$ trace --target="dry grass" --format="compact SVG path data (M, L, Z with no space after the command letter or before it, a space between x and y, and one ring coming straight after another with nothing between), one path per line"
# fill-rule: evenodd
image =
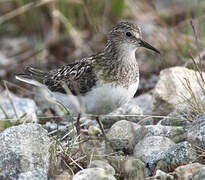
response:
M176 65L191 65L196 68L200 75L200 86L205 95L205 82L202 73L204 71L203 66L204 46L205 32L204 13L199 0L196 8L185 9L183 10L176 7L159 11L150 1L124 0L113 0L109 1L105 0L100 1L94 0L40 0L36 1L16 0L5 1L0 0L0 25L3 27L0 30L0 36L24 36L28 38L29 43L29 48L21 49L8 57L16 60L4 67L7 73L6 79L13 81L12 75L14 71L19 72L22 70L22 66L33 63L48 69L58 66L79 58L86 56L103 48L105 40L105 32L120 19L133 19L150 24L154 22L156 28L147 33L145 38L152 42L152 44L160 49L163 55L162 60L156 61L152 54L145 55L141 65L141 74L147 77L154 73L158 74L161 69ZM93 145L97 147L102 138L83 136L80 139L80 132L77 133L73 123L71 130L63 137L57 137L58 130L49 133L53 143L50 152L51 163L50 176L54 177L63 169L67 169L72 175L84 168L90 163L92 159L98 158L105 159L113 154L98 155L95 151L89 152L83 151L83 146L79 149L79 145L83 145L92 140L97 143ZM189 105L192 119L196 115L205 112L205 105L201 98L195 95L187 82L186 86L188 91L192 95L192 100L187 100L187 104ZM118 178L128 176L122 169L118 169L117 174ZM142 115L141 119L150 117L155 118L170 118L161 116L152 116ZM56 116L44 116L40 119L46 118L50 120L60 117ZM12 26L11 31L6 31L8 26ZM17 92L25 93L21 87ZM9 86L16 93L16 87ZM200 24L200 28L196 28L196 23ZM66 142L65 140L70 136L73 137ZM123 160L120 167L127 161ZM30 35L36 40L31 40ZM70 113L66 110L66 116ZM204 150L200 156L204 156ZM188 50L193 53L187 54ZM194 31L194 42L192 34ZM192 18L191 24L188 21ZM9 123L7 127L13 125ZM6 117L6 110L4 110L5 115ZM62 169L57 168L62 166Z

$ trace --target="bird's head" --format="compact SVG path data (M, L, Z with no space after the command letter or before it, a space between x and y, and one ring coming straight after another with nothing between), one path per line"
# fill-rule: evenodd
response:
M139 47L144 47L154 51L160 54L159 50L158 50L143 40L142 35L140 29L136 24L128 22L120 22L111 30L108 36L108 41L109 41L116 46L122 50L123 49L130 51L128 50L135 50Z

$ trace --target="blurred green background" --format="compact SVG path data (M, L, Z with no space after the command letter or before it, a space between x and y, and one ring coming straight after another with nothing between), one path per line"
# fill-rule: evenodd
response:
M205 24L205 1L201 0L103 0L8 0L0 0L0 79L5 79L12 82L19 83L14 80L13 74L18 73L23 71L23 67L27 65L33 65L47 70L61 66L97 52L104 48L106 41L106 34L119 20L129 20L141 25L144 39L161 51L163 55L159 56L151 52L141 49L136 52L136 57L140 64L141 78L141 84L138 94L151 89L156 81L154 77L158 75L161 69L172 66L182 65L192 68L192 63L188 53L189 50L195 58L199 53L203 59L204 54ZM197 42L190 22L191 18L192 19L196 29Z

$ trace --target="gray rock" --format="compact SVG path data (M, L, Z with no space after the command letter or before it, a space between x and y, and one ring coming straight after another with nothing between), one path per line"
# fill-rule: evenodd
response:
M137 96L138 97L132 99L130 102L130 104L136 105L140 107L142 110L144 115L148 115L151 114L152 110L151 106L152 102L152 98L151 94L147 93L145 94L141 94L143 95Z
M61 174L55 176L55 180L72 180L72 175L70 175L68 171L64 170Z
M123 163L124 175L125 173L125 179L132 179L141 180L146 178L144 177L147 177L145 170L145 166L143 162L140 160L133 157L130 157L126 159Z
M187 108L182 108L178 109L175 109L173 112L169 113L169 115L165 117L157 123L159 124L167 126L186 126L190 124L192 122L188 121L193 118L188 114L190 114L190 110Z
M102 179L111 180L116 180L114 176L110 174L108 174L108 172L101 168L87 168L89 169L84 169L80 171L76 174L73 176L73 180L98 180Z
M141 118L143 114L142 109L136 105L132 103L128 103L119 108L115 111L105 116L101 116L100 120L101 120L105 128L109 128L116 122L121 120L125 120L135 122L137 122L142 119Z
M0 134L0 179L14 179L20 177L23 179L29 175L31 177L42 177L38 179L47 179L47 173L49 165L49 154L50 142L47 131L38 124L29 123L25 124L8 128Z
M205 114L200 114L202 115L198 115L193 121L192 124L187 127L187 141L188 141L195 146L199 147L203 149L204 149L205 145Z
M88 155L93 156L93 155L100 156L104 156L106 154L113 151L111 150L113 149L111 149L107 147L105 142L103 137L103 140L100 140L96 138L97 139L88 140L83 143L82 142L82 147L83 149Z
M204 180L205 178L205 168L203 167L201 168L200 169L195 175L194 174L193 180Z
M136 157L130 156L117 155L113 156L107 156L106 158L111 165L117 170L121 170L121 171L123 175L124 179L132 179L141 180L146 178L144 177L147 177L145 169L145 165L141 160L134 158Z
M205 173L202 172L205 170L205 165L198 163L192 163L190 164L189 164L177 167L174 172L175 172L177 179L193 179L200 180L205 178Z
M111 165L104 161L100 160L94 160L90 163L89 168L94 168L98 167L103 169L109 173L109 174L114 175L115 175L115 170Z
M9 121L15 123L18 119L21 123L21 121L26 121L36 122L37 120L36 112L37 108L37 107L34 101L30 99L26 98L20 98L9 92L9 96L8 93L5 91L0 94L0 118L3 122L4 119L6 121L7 119L11 120ZM10 99L9 97L10 94ZM20 118L23 117L22 119Z
M133 153L132 152L136 143L143 138L146 133L146 131L144 127L139 125L135 123L124 120L122 120L115 123L108 132L107 135L107 136L112 143L114 149L119 150L125 151L129 153Z
M47 178L47 173L44 169L40 168L42 169L38 169L31 171L29 171L18 174L17 178L15 179L22 180L26 180L30 179L35 180L46 180Z
M146 132L147 132L145 136L147 137L150 136L161 136L166 137L170 139L176 143L180 142L181 141L185 140L186 135L185 130L183 127L170 126L154 125L146 125L148 126L144 126L146 130Z
M147 172L150 175L152 175L156 169L160 169L166 172L174 170L173 168L174 168L182 164L186 164L196 159L196 155L193 150L190 144L186 141L179 143L174 145L167 149L161 150L161 151L154 154L147 160L145 164L146 164Z
M193 97L192 93L194 93L195 96L199 102L201 102L205 100L205 96L201 87L200 84L203 84L199 74L198 72L182 67L174 67L166 69L165 69L160 72L160 75L159 80L153 91L153 107L152 111L158 115L167 115L171 112L177 109L189 106L190 103L189 100L191 101ZM189 89L193 90L192 91L191 93ZM205 77L205 72L204 75ZM190 88L187 87L189 86Z
M154 175L154 180L162 179L163 180L174 180L174 177L171 175L164 172L160 170L157 170L155 176Z
M155 154L160 151L167 149L176 143L173 142L173 141L168 138L160 136L149 136L151 137L146 137L138 143L135 147L133 155L138 158L142 160L144 162L146 161Z

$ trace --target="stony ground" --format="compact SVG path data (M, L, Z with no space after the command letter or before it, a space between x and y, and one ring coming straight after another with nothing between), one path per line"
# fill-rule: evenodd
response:
M94 116L83 116L78 124L76 117L71 117L68 110L54 102L50 102L41 89L36 88L17 82L14 78L14 74L21 72L24 66L34 64L45 69L51 69L79 58L86 56L103 48L105 40L104 34L83 30L80 34L77 28L73 28L63 40L49 42L54 36L49 30L41 43L37 42L35 33L19 36L13 33L21 22L16 23L14 28L10 22L5 26L7 31L0 30L0 80L5 80L0 82L0 179L6 180L11 179L25 180L29 179L44 180L48 179L65 180L71 179L78 180L123 179L127 180L158 179L201 180L205 179L205 162L204 158L205 148L205 101L204 42L203 31L199 31L204 24L204 16L201 17L196 1L189 1L190 8L187 7L188 1L174 1L175 7L171 6L170 1L154 1L152 7L137 1L132 5L128 0L124 11L119 15L120 19L124 18L133 19L142 26L142 30L146 40L162 51L161 58L148 51L140 50L136 58L139 63L141 76L139 88L135 96L131 101L115 111L107 115L99 117L104 127L107 139L106 141ZM2 4L0 12L4 12L10 6ZM117 20L111 16L110 21L106 21L108 26ZM190 19L184 16L188 11L193 18L190 25ZM200 1L199 5L203 12L205 5L204 1ZM85 26L82 20L76 18L76 22L80 22ZM0 26L3 20L0 16ZM152 9L156 8L157 12Z

